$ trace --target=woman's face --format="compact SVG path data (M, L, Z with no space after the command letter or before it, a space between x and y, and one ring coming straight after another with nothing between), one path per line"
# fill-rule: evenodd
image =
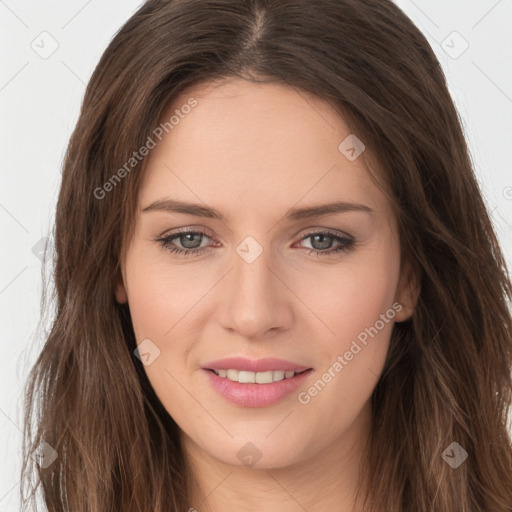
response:
M159 399L180 427L188 447L227 464L266 467L285 467L333 450L346 451L360 439L369 423L370 398L384 366L393 324L411 315L408 274L400 274L399 240L389 201L368 175L348 127L326 102L308 93L281 85L258 85L236 79L213 87L197 87L180 96L161 120L175 119L149 152L149 162L140 193L136 228L123 263L123 281L117 288L117 301L129 303L135 334L146 373ZM189 211L175 207L177 202L193 205ZM240 357L243 361L220 361Z

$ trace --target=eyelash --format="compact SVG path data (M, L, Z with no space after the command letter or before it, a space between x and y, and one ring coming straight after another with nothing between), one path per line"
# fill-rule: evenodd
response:
M210 249L207 247L192 249L181 249L175 246L171 245L171 242L183 235L189 234L198 235L203 235L208 238L212 238L202 231L185 230L163 237L157 238L155 241L160 243L161 248L178 255L183 254L183 257L198 256L202 253L206 252ZM354 238L340 236L328 231L312 231L303 236L300 241L301 242L315 235L322 235L331 237L336 241L341 242L341 245L333 249L323 250L304 248L309 252L307 254L316 253L318 257L321 256L331 255L352 249L355 242Z

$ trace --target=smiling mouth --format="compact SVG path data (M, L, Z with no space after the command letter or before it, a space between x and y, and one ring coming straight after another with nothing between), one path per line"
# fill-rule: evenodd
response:
M311 369L304 370L299 372L279 370L275 370L260 372L256 372L233 369L208 369L216 375L227 380L243 384L248 384L252 383L259 384L268 384L292 378L303 373L310 371Z

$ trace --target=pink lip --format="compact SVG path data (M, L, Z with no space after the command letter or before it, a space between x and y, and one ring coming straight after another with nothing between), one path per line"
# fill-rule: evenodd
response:
M277 403L300 388L312 373L313 369L287 361L273 358L263 359L254 361L242 358L230 358L209 362L202 370L215 390L223 397L236 405L244 407L267 407ZM297 373L294 377L267 384L260 384L252 383L242 384L216 375L211 369L233 369L256 372L275 370L293 371Z
M310 367L296 364L292 362L275 358L267 358L258 360L254 360L238 357L233 357L209 362L202 367L207 370L212 369L235 369L244 371L261 372L276 370L293 371L297 373L310 369Z

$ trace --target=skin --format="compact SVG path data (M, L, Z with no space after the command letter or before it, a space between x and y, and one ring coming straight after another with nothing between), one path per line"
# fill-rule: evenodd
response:
M354 496L361 469L361 452L370 428L370 399L384 365L394 321L404 321L411 315L415 302L414 281L407 264L400 272L400 254L396 220L386 197L372 181L360 157L350 162L337 147L351 132L341 117L322 98L278 84L257 84L237 79L193 87L174 101L161 118L167 119L193 96L199 103L151 151L140 194L135 233L128 245L116 294L118 302L129 302L137 344L148 337L161 352L145 369L156 394L181 428L184 453L191 473L190 506L198 510L282 511L361 510ZM302 392L314 384L350 346L359 334L374 324L396 302L402 308L307 405L299 403L296 392L269 408L248 408L229 403L210 386L201 367L209 361L235 355L255 359L277 357L314 368ZM350 211L293 221L282 220L288 209L328 203L342 201L367 205L373 212ZM141 211L155 201L170 198L206 205L223 213L224 220L160 210ZM206 231L207 237L177 238L170 244L185 250L207 246L205 254L189 257L171 253L154 240L185 228ZM307 252L313 248L319 252L340 246L338 239L316 240L307 234L327 231L339 236L351 235L356 241L350 249L325 256ZM255 239L264 252L249 264L235 250L248 235ZM262 457L253 467L244 466L236 454L250 441ZM369 149L363 155L370 162Z

